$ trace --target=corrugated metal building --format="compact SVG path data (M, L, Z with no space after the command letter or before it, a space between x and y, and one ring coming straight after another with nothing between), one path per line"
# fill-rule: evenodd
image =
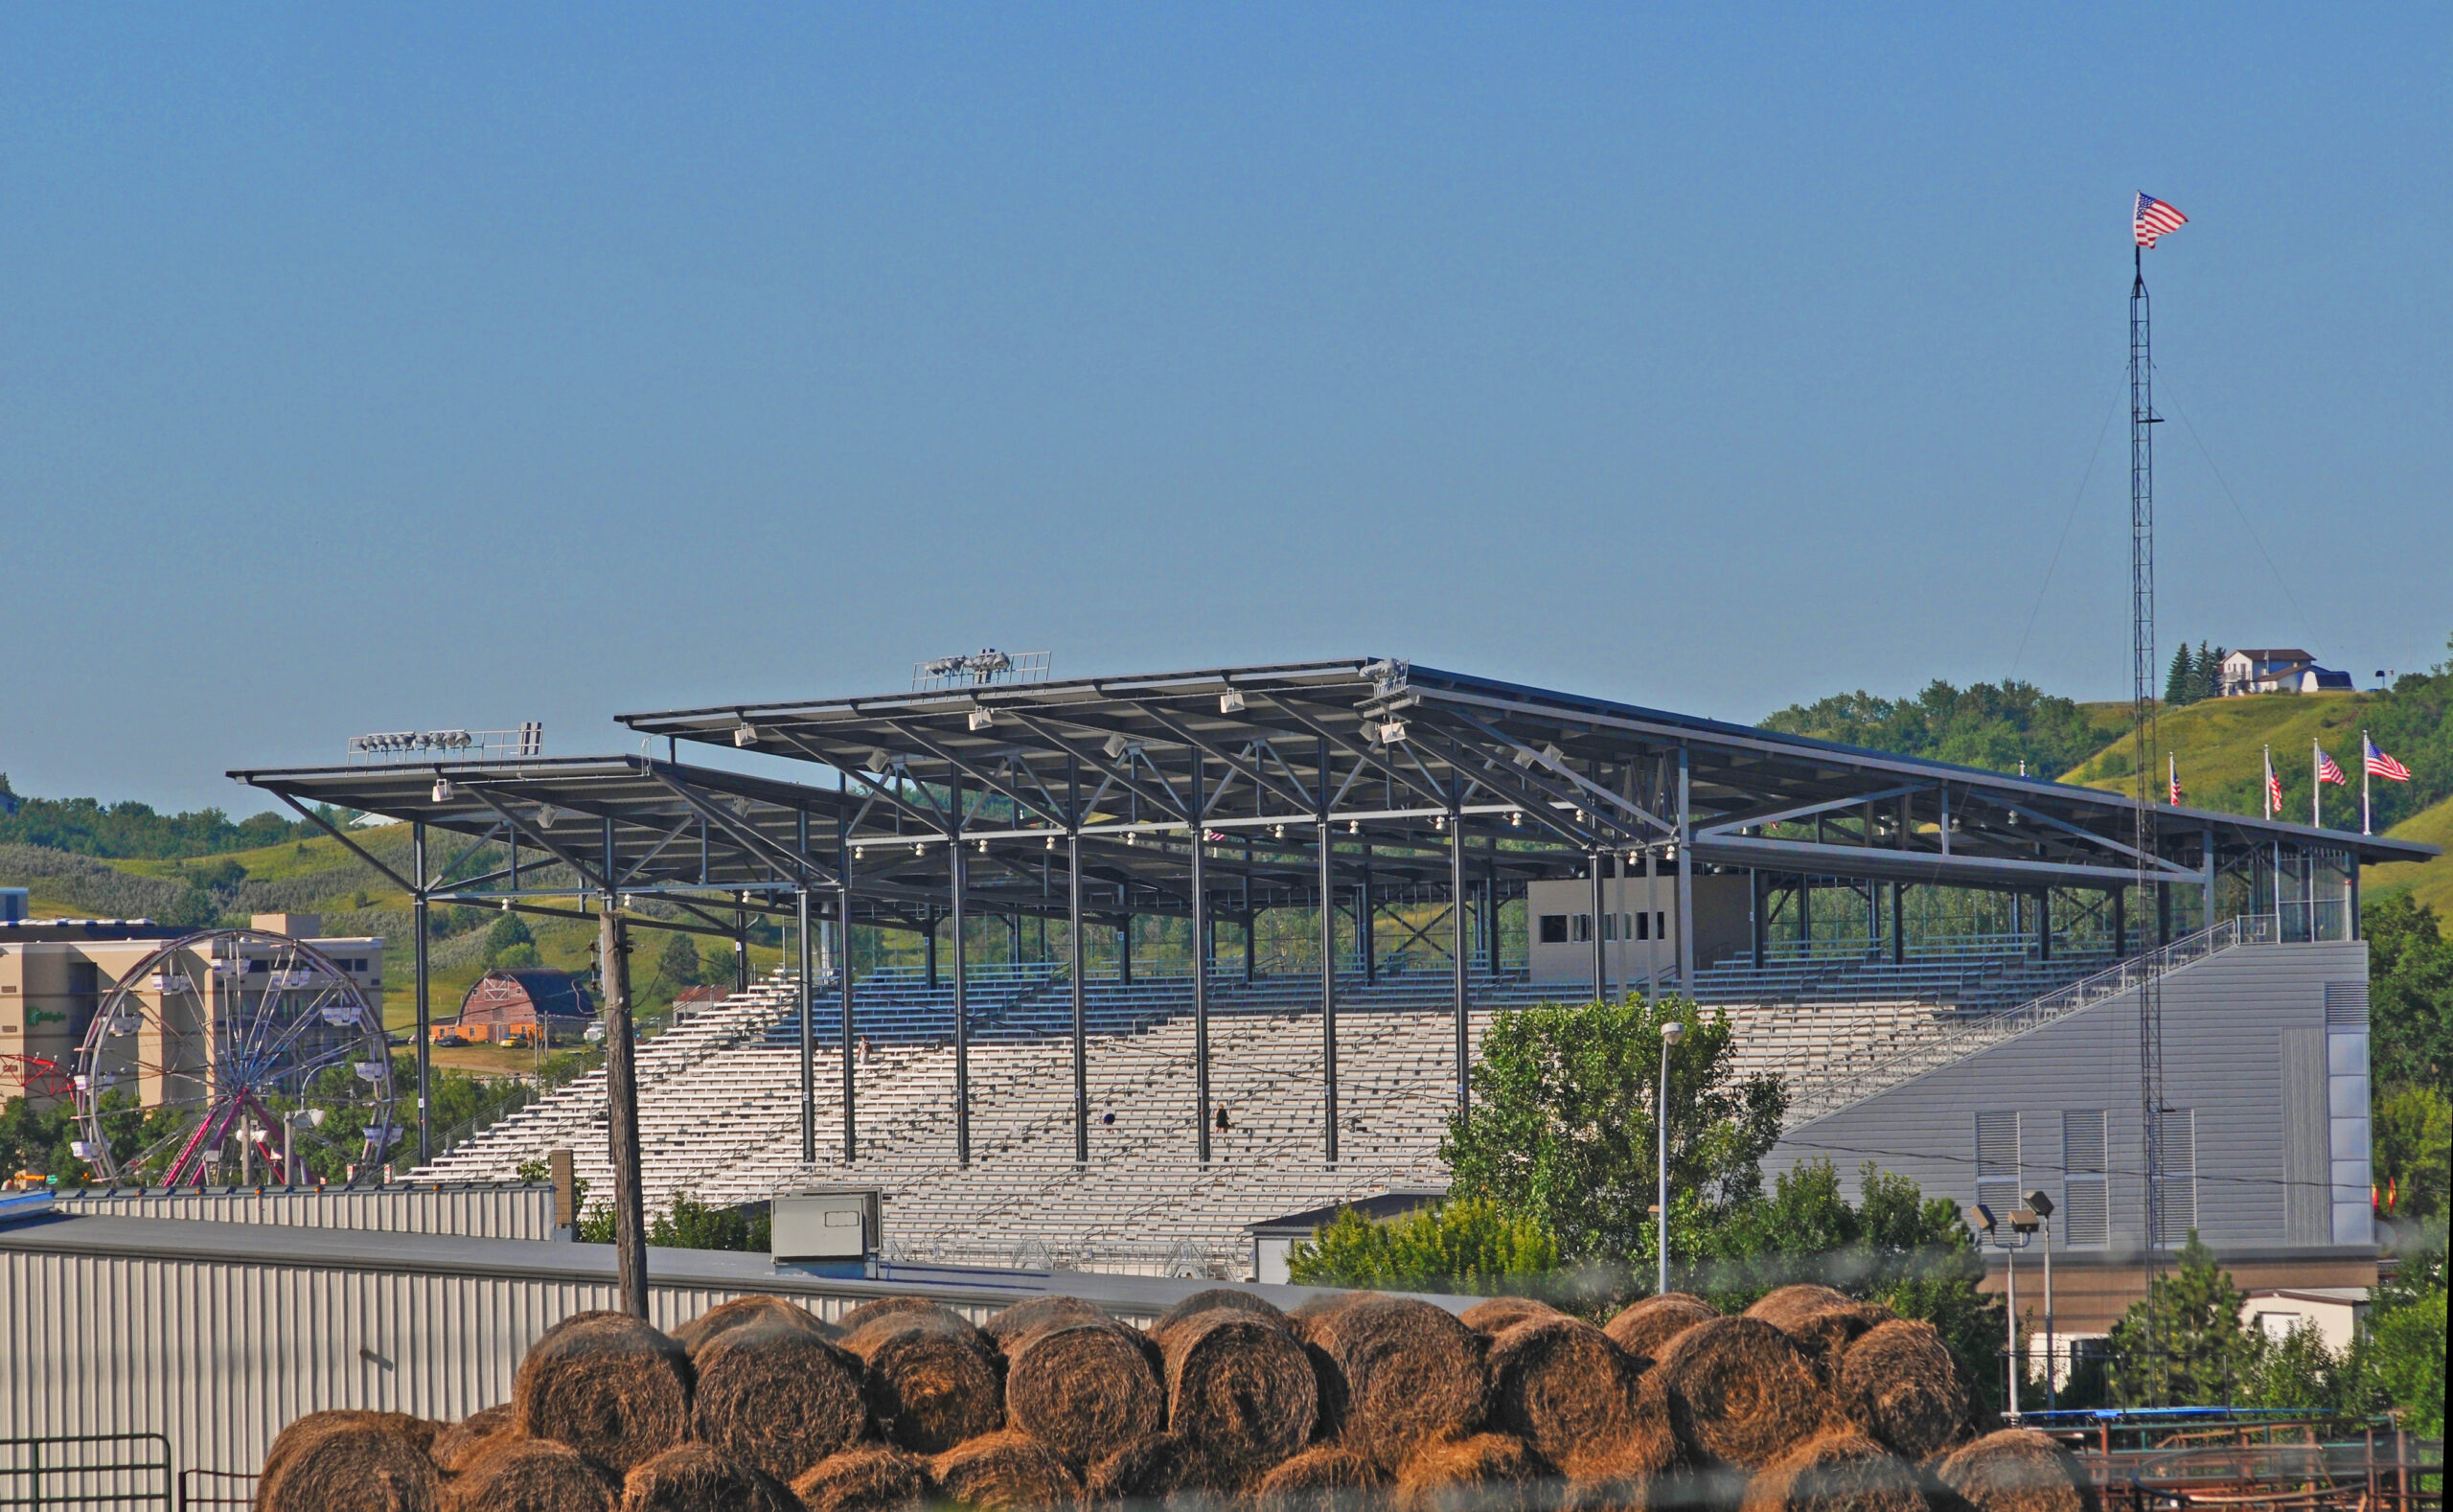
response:
M2162 981L2166 1117L2163 1190L2166 1253L2196 1230L2245 1286L2371 1286L2377 1272L2370 1203L2367 947L2362 941L2246 946L2174 971ZM2057 1317L2064 1333L2101 1333L2143 1290L2144 1132L2140 1095L2137 996L2133 992L2107 999L1789 1132L1766 1162L1766 1175L1813 1159L1829 1159L1854 1197L1858 1168L1867 1161L1915 1180L1926 1195L2009 1210L2024 1193L2042 1186L2059 1207L2051 1224ZM2023 1255L2022 1312L2033 1303L2039 1248Z
M76 1215L181 1219L283 1226L453 1235L474 1238L546 1240L559 1237L554 1190L549 1183L498 1183L398 1185L377 1188L274 1187L212 1189L68 1188L53 1193L56 1210Z
M176 1467L253 1472L280 1427L305 1411L350 1406L450 1420L508 1399L517 1360L547 1327L575 1311L617 1305L609 1246L355 1231L107 1216L52 1216L0 1226L0 1437L154 1431L168 1435ZM768 1255L658 1249L650 1252L652 1319L669 1329L727 1298L760 1293L788 1296L830 1318L873 1296L925 1292L976 1317L1051 1289L1081 1295L1138 1323L1207 1282L1081 1273L985 1272L946 1282L834 1280L778 1269ZM1304 1287L1253 1288L1287 1307L1313 1294Z

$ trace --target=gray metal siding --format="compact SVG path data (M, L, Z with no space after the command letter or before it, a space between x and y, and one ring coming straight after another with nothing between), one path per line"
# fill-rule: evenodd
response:
M492 1183L364 1189L257 1189L165 1191L118 1188L67 1189L54 1194L55 1207L61 1212L105 1216L181 1219L336 1229L455 1235L481 1238L539 1240L557 1238L553 1190L550 1184Z
M619 1305L612 1284L482 1275L458 1275L93 1255L0 1249L0 1295L11 1299L0 1324L0 1433L16 1436L130 1432L165 1432L180 1467L253 1471L282 1425L306 1411L343 1407L394 1410L447 1421L508 1399L517 1361L547 1326L576 1311ZM668 1329L750 1289L663 1285L651 1288L652 1317ZM867 1297L801 1295L794 1299L832 1318ZM977 1318L990 1308L956 1305Z
M2196 1204L2200 1234L2219 1251L2270 1250L2293 1241L2286 1183L2330 1168L2324 1134L2342 1134L2342 1120L2314 1124L2290 1114L2285 1087L2286 1035L2326 1028L2327 983L2366 978L2366 946L2355 942L2241 947L2174 973L2163 981L2166 1104L2194 1111ZM1976 1120L1980 1112L2016 1111L2022 1116L2022 1179L2058 1194L2062 1188L2058 1140L2043 1137L2069 1109L2106 1109L2110 1113L2111 1254L2135 1254L2141 1247L2144 1145L2139 1107L2136 1000L2134 995L2106 1001L1790 1132L1766 1162L1767 1173L1827 1157L1851 1183L1864 1160L1915 1180L1928 1195L1973 1201L1977 1179ZM2309 1243L2343 1243L2338 1220Z

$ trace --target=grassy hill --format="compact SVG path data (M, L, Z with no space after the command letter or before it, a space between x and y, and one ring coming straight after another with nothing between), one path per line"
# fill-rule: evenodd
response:
M2359 828L2359 734L2386 696L2367 692L2216 699L2167 711L2159 719L2160 750L2176 758L2188 806L2250 814L2260 813L2264 750L2270 746L2284 791L2283 817L2304 824L2310 816L2311 740L2320 740L2350 777L2348 785L2326 789L2323 815L2326 826L2354 832ZM2132 742L2125 729L2127 705L2100 705L2115 737L2099 751L2063 775L2062 780L2123 793L2135 790ZM2442 913L2453 912L2453 855L2428 862L2366 868L2362 883L2365 888L2407 887ZM2453 798L2448 797L2383 832L2453 849ZM2152 767L2155 790L2161 791L2166 766L2159 753Z

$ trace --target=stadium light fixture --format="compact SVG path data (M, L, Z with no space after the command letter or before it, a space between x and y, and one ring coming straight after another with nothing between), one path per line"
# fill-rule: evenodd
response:
M1120 734L1111 734L1102 745L1102 751L1111 761L1122 758L1132 747L1132 743Z
M1982 1234L1990 1236L1997 1227L1996 1218L1989 1205L1980 1203L1968 1206L1965 1210L1966 1222Z
M968 717L968 728L973 732L977 732L991 728L994 723L994 712L986 708L977 708L971 711Z
M874 775L883 775L893 764L893 756L882 747L874 747L868 754L863 764L866 769Z
M856 846L854 849L854 858L856 861L865 859L865 846Z
M1517 828L1521 829L1523 821L1523 810L1511 810L1509 816L1509 824L1511 828Z
M2025 1194L2025 1203L2039 1218L2048 1220L2055 1210L2056 1205L2046 1192L2040 1188Z
M1408 738L1408 725L1401 720L1390 720L1379 723L1377 732L1380 742L1385 745L1393 745L1405 742Z
M433 784L431 790L431 799L438 804L452 801L454 794L453 786L447 778L438 777Z
M913 843L913 854L916 858L925 856L926 848L926 841Z
M1360 831L1359 820L1349 820L1348 833L1351 836L1359 835Z
M1555 767L1562 763L1564 756L1562 748L1553 742L1545 745L1540 754L1543 761Z
M559 817L559 812L552 804L539 804L536 813L536 822L539 829L549 829Z
M760 733L753 724L744 721L733 732L733 743L737 748L747 748L755 746L761 738Z
M1540 757L1531 747L1518 745L1511 758L1514 764L1521 768L1529 767Z
M977 841L975 848L977 853L983 855L987 854L989 849L988 841L984 838Z
M1229 689L1221 696L1219 705L1221 714L1231 714L1243 712L1246 707L1246 698L1239 690Z
M1286 824L1280 823L1273 826L1273 838L1282 841L1286 838Z
M1043 844L1043 850L1051 852L1055 849L1055 836L1051 835L1045 837Z

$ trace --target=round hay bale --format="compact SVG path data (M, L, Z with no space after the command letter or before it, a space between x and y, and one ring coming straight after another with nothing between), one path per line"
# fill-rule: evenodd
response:
M487 1439L511 1428L514 1412L508 1403L481 1409L457 1422L444 1425L434 1438L428 1452L439 1467L447 1473L459 1471L462 1462Z
M1836 1414L1803 1355L1782 1331L1760 1319L1742 1317L1716 1317L1689 1327L1669 1346L1647 1380L1659 1383L1670 1428L1683 1447L1698 1460L1756 1470L1823 1431Z
M800 1512L800 1503L786 1485L706 1444L684 1443L639 1463L626 1477L619 1512Z
M525 1438L507 1431L487 1437L464 1458L461 1470L444 1490L444 1512L612 1512L621 1499L622 1486L607 1472L569 1446L553 1440Z
M807 1512L919 1512L934 1492L925 1460L891 1446L864 1444L838 1453L802 1474L791 1486Z
M1025 1433L1009 1430L976 1437L934 1456L928 1470L945 1498L986 1512L1023 1512L1074 1505L1081 1500L1082 1483L1055 1452Z
M1315 1319L1311 1336L1334 1379L1321 1394L1335 1413L1328 1430L1342 1442L1389 1472L1398 1473L1419 1446L1434 1438L1464 1440L1482 1427L1487 1391L1486 1340L1451 1313L1417 1299L1370 1294Z
M1520 1323L1493 1339L1488 1356L1493 1426L1521 1438L1534 1453L1570 1477L1589 1477L1620 1465L1640 1431L1637 1409L1639 1366L1598 1328L1581 1320L1555 1315Z
M269 1448L259 1473L260 1483L270 1479L276 1472L298 1448L326 1430L340 1427L371 1428L395 1433L430 1457L447 1426L407 1414L359 1409L330 1409L303 1414L285 1427Z
M1273 1304L1252 1293L1233 1288L1211 1288L1193 1293L1169 1308L1149 1325L1147 1332L1155 1340L1183 1321L1206 1312L1223 1309L1243 1311L1283 1323L1288 1316Z
M1387 1482L1377 1465L1347 1449L1333 1445L1318 1445L1291 1457L1272 1469L1258 1484L1254 1498L1258 1512L1356 1512L1357 1504Z
M1140 1438L1092 1466L1085 1478L1087 1494L1094 1502L1160 1501L1183 1492L1214 1488L1220 1478L1216 1467L1194 1441L1172 1432L1158 1432Z
M547 1328L537 1342L540 1344L570 1329L606 1321L632 1321L631 1315L618 1310L589 1309L568 1315Z
M539 1341L520 1363L513 1387L514 1429L524 1437L558 1439L620 1475L684 1441L689 1432L691 1370L687 1355L669 1337L628 1316L615 1314L558 1326Z
M1309 1440L1318 1417L1320 1390L1310 1358L1279 1321L1238 1309L1218 1309L1184 1319L1169 1330L1161 1345L1169 1432L1191 1442L1228 1483L1238 1485L1295 1452Z
M1628 1354L1645 1362L1657 1361L1675 1338L1692 1325L1721 1315L1701 1298L1684 1293L1664 1293L1639 1301L1618 1312L1603 1330Z
M1005 1386L1006 1412L1012 1426L1029 1433L1079 1467L1107 1459L1136 1440L1157 1433L1167 1421L1167 1396L1136 1336L1113 1323L1104 1320L1042 1330L1025 1337L1012 1355Z
M1776 1289L1748 1309L1746 1315L1778 1327L1804 1352L1825 1389L1836 1389L1844 1357L1855 1340L1892 1315L1880 1305L1859 1302L1826 1286L1803 1284Z
M906 1295L879 1298L860 1305L842 1314L836 1321L836 1326L847 1335L883 1318L912 1316L937 1316L969 1324L960 1315L929 1298Z
M1481 1432L1458 1437L1437 1437L1422 1442L1406 1461L1396 1479L1395 1505L1399 1512L1479 1512L1493 1501L1492 1487L1523 1485L1548 1478L1548 1467L1521 1440L1504 1433Z
M1465 1310L1460 1316L1461 1321L1477 1332L1494 1338L1517 1324L1537 1319L1565 1317L1550 1305L1531 1298L1511 1296L1488 1298Z
M758 1294L729 1300L676 1327L670 1336L694 1357L708 1340L724 1332L753 1324L803 1328L828 1339L837 1337L838 1330L803 1307L777 1296Z
M393 1423L332 1420L338 1418L396 1418L401 1414L317 1413L289 1426L268 1454L255 1502L261 1512L439 1512L441 1478L425 1450Z
M886 1316L846 1335L842 1345L864 1363L864 1397L881 1433L889 1441L916 1454L934 1455L999 1428L1003 1421L1002 1384L989 1355L966 1322L959 1332L929 1315Z
M757 1322L723 1330L706 1342L698 1353L692 1421L695 1437L778 1479L789 1479L854 1443L868 1426L862 1365L857 1357L800 1324Z
M1053 1294L1031 1298L1009 1307L991 1317L980 1328L999 1348L1010 1352L1019 1341L1040 1331L1080 1323L1102 1323L1112 1321L1108 1315L1095 1305L1073 1296Z
M1921 1462L1966 1436L1972 1401L1955 1362L1931 1323L1895 1318L1878 1324L1849 1346L1843 1363L1837 1394L1841 1407L1866 1433L1909 1460Z
M1291 1329L1298 1339L1309 1340L1314 1331L1330 1317L1360 1301L1377 1297L1383 1294L1364 1291L1328 1291L1314 1294L1285 1315Z
M1749 1481L1740 1503L1740 1512L1929 1512L1913 1467L1873 1439L1845 1429L1817 1436L1776 1458Z
M1950 1453L1937 1471L1940 1483L1979 1512L2094 1512L2097 1497L2089 1479L2071 1453L2042 1433L2029 1430L2006 1429L1979 1438Z

